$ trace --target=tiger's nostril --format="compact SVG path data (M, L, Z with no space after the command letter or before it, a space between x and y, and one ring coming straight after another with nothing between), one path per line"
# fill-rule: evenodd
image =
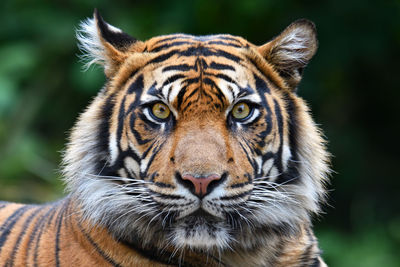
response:
M190 174L184 174L183 176L177 175L177 178L182 180L183 184L190 188L194 194L201 198L202 198L212 190L212 188L219 184L223 181L222 176L216 174L212 174L205 177L196 177ZM212 187L210 186L211 182L214 186Z

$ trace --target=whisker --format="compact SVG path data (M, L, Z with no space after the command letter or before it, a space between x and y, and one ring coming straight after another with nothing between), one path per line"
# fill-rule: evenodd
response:
M139 183L146 184L153 184L153 182L148 181L134 178L128 177L113 176L103 175L98 175L86 173L81 173L84 175L89 176L95 178L100 178L109 180L126 181Z

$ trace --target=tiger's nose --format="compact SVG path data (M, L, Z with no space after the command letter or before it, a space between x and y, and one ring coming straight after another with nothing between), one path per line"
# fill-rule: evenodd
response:
M195 176L188 174L182 175L182 179L190 182L191 189L194 189L194 194L201 198L205 196L207 193L207 188L210 192L211 191L209 186L213 181L217 181L218 185L222 180L220 175L214 174L210 175L206 177L193 177ZM216 185L216 183L213 184Z

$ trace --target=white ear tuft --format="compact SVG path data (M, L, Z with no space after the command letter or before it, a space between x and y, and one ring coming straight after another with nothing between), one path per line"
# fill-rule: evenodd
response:
M306 25L300 24L300 26L298 22L288 27L274 42L271 53L271 56L279 61L278 63L283 67L297 66L301 67L306 65L315 53L317 46L317 42L315 36L315 32L314 28L307 23Z
M281 34L271 41L259 47L259 51L264 58L275 67L276 70L285 78L288 85L294 89L301 80L302 71L316 52L318 44L316 37L316 32L314 24L310 21L303 19L295 22L288 26Z
M77 31L78 46L83 53L81 57L85 64L86 69L90 67L91 65L96 64L102 65L107 76L113 75L127 57L127 51L132 48L133 43L139 44L138 40L123 32L119 29L105 22L96 9L93 18L82 21Z
M105 66L107 61L106 52L103 44L100 37L99 32L97 28L96 22L94 18L88 18L80 23L78 30L77 28L76 36L78 40L78 46L82 54L80 57L85 64L83 65L86 71L91 65L95 64L99 64Z

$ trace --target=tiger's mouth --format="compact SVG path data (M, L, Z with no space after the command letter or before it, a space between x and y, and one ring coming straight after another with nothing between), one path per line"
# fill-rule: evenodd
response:
M212 215L201 208L199 208L194 212L176 221L172 233L172 241L179 247L189 247L192 249L209 249L213 247L217 247L221 248L226 247L230 240L230 236L227 231L227 226L224 220L218 217Z
M196 225L213 223L214 222L219 222L223 221L222 219L211 214L201 208L198 209L192 213L180 219L185 221L185 223L195 226Z

